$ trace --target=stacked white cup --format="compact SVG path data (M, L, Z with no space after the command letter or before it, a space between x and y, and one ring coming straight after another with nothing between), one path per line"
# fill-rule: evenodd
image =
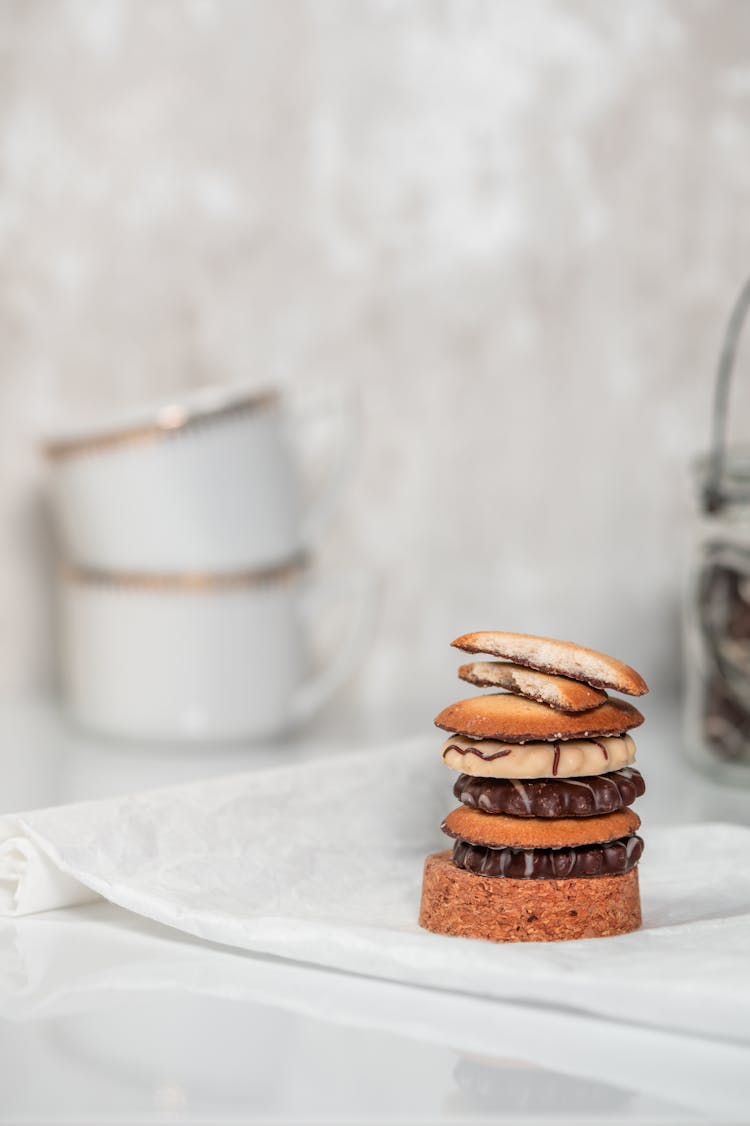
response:
M227 392L212 389L87 430L57 432L44 444L51 469L52 504L61 547L61 641L63 689L70 714L83 726L107 734L144 739L183 740L252 738L280 732L313 713L343 683L366 631L371 605L371 584L362 572L320 582L310 571L309 550L340 495L354 445L353 400L339 392L294 397L276 390ZM295 438L312 415L338 414L337 454L329 459L328 479L308 505L303 502ZM313 668L311 636L316 620L339 601L351 604L344 637L327 664Z

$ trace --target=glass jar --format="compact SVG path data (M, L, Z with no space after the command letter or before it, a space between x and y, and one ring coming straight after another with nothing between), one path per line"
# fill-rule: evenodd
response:
M696 548L687 592L686 621L686 681L685 708L688 749L693 762L720 780L750 783L750 448L727 447L726 440L730 380L740 332L750 305L750 278L739 296L729 321L719 364L714 411L712 452L696 465L700 504Z

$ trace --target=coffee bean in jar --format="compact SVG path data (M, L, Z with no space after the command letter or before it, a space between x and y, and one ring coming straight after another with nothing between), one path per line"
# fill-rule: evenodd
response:
M750 447L726 446L730 379L741 328L750 306L750 278L738 297L729 322L719 365L714 410L713 449L697 465L700 506L695 555L687 593L685 645L686 675L685 709L689 752L693 762L720 779L750 783Z

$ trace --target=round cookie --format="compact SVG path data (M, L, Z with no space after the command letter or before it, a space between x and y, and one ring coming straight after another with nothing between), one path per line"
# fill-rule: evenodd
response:
M447 835L475 845L482 845L492 848L537 849L573 848L578 846L603 843L630 836L640 827L640 818L630 808L604 815L585 818L533 819L489 814L461 805L448 814L440 827Z
M629 806L646 791L640 771L628 768L583 778L526 780L475 777L462 773L453 785L454 796L465 805L489 814L505 814L517 817L554 818L567 817L585 817L610 813Z
M476 740L455 734L446 740L441 749L442 759L451 769L477 777L500 778L532 780L542 778L574 778L603 774L632 764L635 759L636 744L630 735L607 737L596 740L573 740L558 742L531 742L524 744L509 744L493 740Z
M475 738L504 740L514 744L535 740L577 739L620 734L643 723L643 716L629 703L616 699L609 699L593 709L573 714L563 713L538 702L508 693L497 693L468 698L447 706L433 721L440 728Z
M429 855L425 862L419 922L422 927L435 933L476 938L499 942L538 941L556 941L623 934L636 930L641 924L641 916L637 866L622 875L581 878L535 880L485 877L455 866L450 850Z
M466 652L484 654L502 658L533 669L582 681L598 688L616 690L629 695L640 696L649 691L646 683L636 671L622 662L597 651L569 642L532 635L494 631L481 631L463 635L452 642L452 646Z
M461 665L458 671L458 678L480 687L494 687L535 700L561 711L574 713L591 709L608 699L606 693L581 682L566 677L550 675L515 664L499 661L480 661Z
M508 848L492 848L458 840L454 844L452 856L454 864L478 875L496 878L550 879L571 878L599 878L604 875L624 874L638 864L643 851L643 840L635 834L628 837L604 843L568 848L519 850Z

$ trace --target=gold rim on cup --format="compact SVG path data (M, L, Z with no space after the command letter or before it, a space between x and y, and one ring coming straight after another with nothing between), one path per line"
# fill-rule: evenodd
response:
M63 564L61 570L64 579L75 584L110 589L122 589L155 592L198 593L251 589L288 584L298 578L305 570L309 562L308 555L301 553L281 564L239 572L194 572L174 573L122 572L88 567L71 564Z
M152 422L124 427L68 439L54 439L43 443L42 449L45 456L51 461L60 461L73 457L96 453L134 444L142 444L192 432L207 423L212 423L245 414L257 413L268 409L279 400L278 392L266 389L220 405L201 407L192 407L176 402L162 407Z

